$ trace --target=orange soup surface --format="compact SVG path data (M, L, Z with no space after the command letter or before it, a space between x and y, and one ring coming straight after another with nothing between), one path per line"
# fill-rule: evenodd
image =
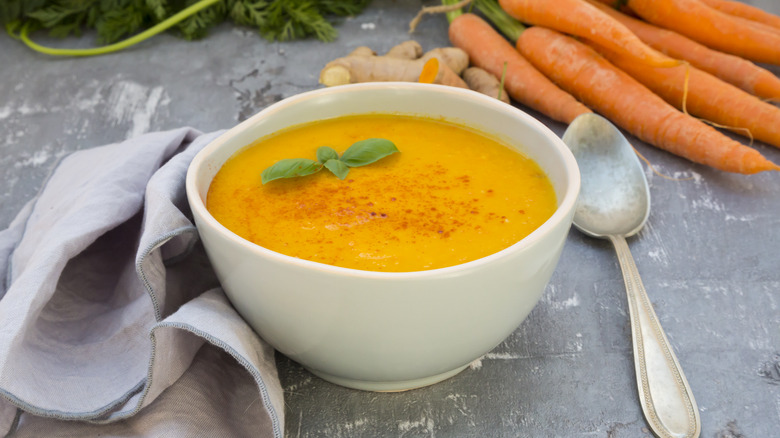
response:
M398 272L427 270L451 266L481 258L511 246L536 229L552 215L558 204L550 180L537 164L514 149L481 132L439 119L383 114L342 117L296 126L259 140L230 158L218 172L210 187L207 198L207 208L218 221L238 235L265 248L290 256L336 266L372 271ZM325 169L313 175L275 180L261 185L261 172L282 158L315 158L318 146L330 146L340 154L355 142L367 138L384 138L394 142L400 151L369 165L351 168L343 181Z

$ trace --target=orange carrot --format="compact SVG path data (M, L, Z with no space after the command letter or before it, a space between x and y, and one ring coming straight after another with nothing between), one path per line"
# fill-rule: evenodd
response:
M594 0L613 9L618 10L624 13L635 17L636 16L626 4L626 0Z
M711 48L736 55L753 61L780 65L780 33L768 26L729 15L712 8L698 0L628 0L627 4L634 12L647 21L687 36Z
M765 102L750 94L694 67L682 66L667 68L656 68L639 65L632 59L592 44L592 47L614 65L624 71L677 108L682 109L685 98L685 109L692 115L728 128L742 128L732 130L739 134L746 135L780 148L780 108ZM686 74L689 74L687 97L685 94Z
M674 58L687 60L694 66L761 98L780 101L780 79L771 72L743 58L711 49L688 38L676 32L653 25L631 17L594 0L589 0L592 4L619 21L628 28L647 44L656 49Z
M724 0L699 0L712 8L728 14L740 17L765 24L780 29L780 16L773 14L751 5L736 1Z
M517 101L546 115L554 120L569 123L580 114L591 111L569 94L559 88L537 70L514 49L514 47L489 24L479 17L470 13L464 13L451 20L449 28L449 37L452 44L468 53L471 63L501 78L506 63L504 86L511 97Z
M680 65L679 61L668 57L649 47L624 26L611 17L592 5L582 0L500 0L499 2L504 11L516 19L524 23L543 26L592 41L603 47L607 47L619 53L631 53L637 61L647 65L660 67Z
M695 162L707 165L724 171L751 174L768 170L780 170L779 166L767 160L757 151L729 138L715 129L692 117L680 112L626 73L612 65L588 46L553 30L535 26L524 31L518 40L518 49L536 67L560 86L580 100L641 140Z

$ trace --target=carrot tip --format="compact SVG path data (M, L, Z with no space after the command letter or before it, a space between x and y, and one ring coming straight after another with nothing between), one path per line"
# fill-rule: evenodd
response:
M766 165L758 169L756 172L769 171L780 171L780 165L779 165L767 160Z

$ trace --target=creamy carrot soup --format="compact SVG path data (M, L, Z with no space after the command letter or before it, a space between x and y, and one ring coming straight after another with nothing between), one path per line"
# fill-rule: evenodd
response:
M515 150L480 132L449 122L428 118L380 114L343 117L294 127L260 140L239 152L225 163L211 184L207 199L207 208L218 221L238 235L265 248L290 256L336 266L372 271L418 271L452 266L484 257L513 245L538 227L554 213L557 203L552 185L538 165ZM343 181L324 169L316 174L261 183L261 172L282 158L316 158L317 147L327 145L341 153L353 143L368 138L383 138L393 141L400 151L369 165L352 168Z

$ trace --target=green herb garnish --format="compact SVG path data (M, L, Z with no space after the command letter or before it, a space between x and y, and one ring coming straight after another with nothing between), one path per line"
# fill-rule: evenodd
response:
M262 184L278 179L305 176L319 172L324 167L341 179L345 179L351 167L358 167L373 163L387 156L399 151L392 141L379 138L372 138L359 141L350 146L340 157L333 148L326 146L319 147L316 153L317 161L302 158L292 159L282 159L264 170L261 175Z

